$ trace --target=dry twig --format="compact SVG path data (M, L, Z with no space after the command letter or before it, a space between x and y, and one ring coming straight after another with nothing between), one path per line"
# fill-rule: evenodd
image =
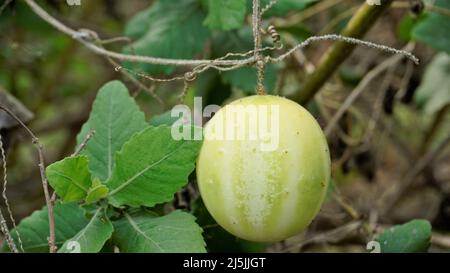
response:
M51 202L51 198L49 192L48 181L45 172L45 164L43 151L43 147L38 138L34 134L14 113L4 106L0 105L0 109L6 112L10 116L17 121L20 126L24 128L30 136L32 140L32 142L35 146L37 150L38 154L38 164L42 182L46 204L48 209L49 227L49 237L48 241L49 245L50 253L55 253L57 249L55 241L55 227L53 207L53 203Z
M72 156L76 156L80 154L81 151L85 148L87 144L95 134L95 130L91 130L85 137L81 144L78 147L72 155Z
M368 73L366 75L360 82L347 98L333 117L327 125L324 131L326 136L329 136L333 131L342 116L360 95L365 89L369 83L373 80L380 74L394 64L400 61L404 57L401 55L394 55L381 63ZM414 44L409 44L404 48L407 50L412 48Z
M3 146L3 143L1 133L0 135L0 152L2 160L3 178L3 187L2 196L4 200L9 217L15 231L20 248L22 252L24 252L23 245L19 232L17 228L15 220L13 216L11 208L6 193L8 181L7 172L7 159L5 150ZM4 220L5 219L0 219L0 220ZM13 250L13 248L9 247Z
M406 174L402 177L404 178L396 183L395 183L383 193L383 195L379 199L378 207L381 207L380 212L385 213L389 211L396 203L399 198L414 181L421 172L439 156L441 152L445 150L446 146L450 144L450 134L438 145L433 149L429 151L418 160L417 160L412 169L407 170Z
M287 248L282 251L285 252L289 252L297 249L301 249L305 246L310 244L329 243L337 243L341 241L349 236L362 227L363 221L355 220L357 221L352 221L346 224L331 230L330 230L310 236L298 243Z

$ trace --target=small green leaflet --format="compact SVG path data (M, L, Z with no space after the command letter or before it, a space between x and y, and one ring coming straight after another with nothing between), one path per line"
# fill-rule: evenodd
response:
M25 252L34 252L47 253L49 252L48 239L49 235L48 212L47 208L45 207L42 209L34 212L29 216L23 219L17 227L22 241ZM88 220L85 216L85 210L74 203L64 204L56 203L54 209L56 233L56 246L60 246L69 239L73 237L88 224ZM11 234L18 246L18 242L16 232L12 229Z
M182 253L206 252L202 234L202 229L196 224L194 215L180 211L175 211L167 215L159 217L145 212L141 212L134 214L125 214L123 218L117 221L113 222L115 231L113 235L113 241L119 248L121 252L142 253L151 253L174 252Z
M211 29L230 30L239 28L243 25L247 7L246 6L246 0L208 0L208 7L209 13L204 23Z
M114 156L115 152L120 150L123 144L135 133L144 129L147 125L144 115L135 102L129 95L127 88L119 81L113 81L104 85L100 90L94 102L92 110L88 121L84 124L81 132L77 137L77 142L79 146L91 130L95 130L95 135L90 139L85 148L81 153L89 157L89 168L93 176L99 178L103 181L107 180L111 175L114 167Z
M202 24L206 15L197 0L164 0L162 1L157 1L147 9L139 13L129 21L126 27L125 34L136 40L134 43L124 49L124 53L137 54L147 56L176 59L191 59L196 55L203 51L206 41L209 37L209 29ZM164 73L169 74L176 69L172 66L162 65L140 64L136 65L126 62L125 66L129 67L135 70L142 70L152 74Z
M91 186L88 191L86 198L86 203L89 204L99 201L99 200L107 197L109 190L105 185L101 183L101 181L97 178L95 179L94 179Z
M173 198L173 194L186 184L188 176L193 170L195 166L195 161L201 146L201 141L185 140L173 140L171 133L171 127L165 126L158 127L150 127L132 137L116 155L116 165L112 176L106 183L110 190L109 197L109 202L115 206L129 205L133 207L142 206L146 206L150 207L163 202L169 201Z
M418 18L413 18L410 14L406 14L402 19L398 26L397 31L397 35L402 41L407 42L411 40L412 39L411 34L413 33L411 33L415 26L418 22L421 17L423 18L423 16L422 16Z
M437 112L450 103L450 56L443 52L436 55L427 67L421 84L415 94L415 100L419 106L423 107L426 112L432 114Z
M78 156L74 157L68 157L60 161L54 163L45 168L49 183L56 192L63 202L71 202L83 200L86 196L89 188L91 185L91 176L88 169L88 158L85 156Z
M93 203L107 196L108 192L108 188L97 178L91 181L91 176L88 169L88 158L85 156L74 156L72 157L68 157L47 167L46 171L49 182L63 202L71 202L85 200L88 204Z
M414 220L402 225L398 225L387 229L375 239L380 243L381 251L383 253L406 253L427 252L430 244L431 234L431 226L429 222L425 220Z
M71 253L75 252L84 253L96 253L100 251L107 240L111 237L113 232L113 228L112 224L109 220L105 215L104 208L98 208L90 220L85 227L81 230L73 237L66 241L62 247L60 248L58 252L63 253Z

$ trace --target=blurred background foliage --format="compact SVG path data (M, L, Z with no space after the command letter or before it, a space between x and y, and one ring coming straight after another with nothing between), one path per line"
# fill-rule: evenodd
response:
M369 84L362 95L349 109L339 123L339 127L328 139L332 151L334 184L322 212L307 231L289 241L271 245L254 244L236 239L217 226L206 211L200 199L193 198L191 209L204 229L209 251L366 251L360 232L345 232L346 222L369 218L383 225L399 224L418 218L430 220L434 231L448 236L450 228L450 154L447 146L420 174L395 203L395 208L384 214L378 214L377 201L385 190L404 177L421 157L444 140L450 131L450 5L448 0L422 1L396 1L364 38L398 48L409 42L415 45L414 53L422 60L418 67L406 60L395 64ZM156 93L164 101L163 105L122 75L103 57L93 53L71 38L55 30L31 11L23 1L15 0L4 8L0 16L0 93L14 97L35 116L27 122L45 146L46 163L50 163L69 155L74 149L76 135L88 117L92 102L100 86L112 79L121 79L126 83L141 107L154 122L161 123L168 116L163 114L176 104L183 89L183 81L156 84L142 77L135 77ZM37 1L51 14L74 29L84 28L93 30L103 39L126 36L130 39L104 45L109 49L119 52L177 59L218 58L229 52L245 52L253 48L253 39L250 24L251 0L236 0L225 6L214 0L191 0L127 1L109 0L81 1L81 6L69 6L64 0ZM363 1L355 0L279 0L277 4L265 14L264 29L271 23L276 26L285 47L289 48L313 35L340 32ZM29 139L17 127L5 125L0 115L0 128L8 153L9 198L15 216L18 221L44 204L35 153ZM306 106L324 127L348 95L369 71L390 56L374 50L359 47L345 62L323 88L318 96ZM192 106L194 96L203 96L203 104L224 104L234 99L255 93L256 71L251 66L221 73L211 69L190 83L185 102ZM266 65L265 85L269 93L287 96L300 91L305 79L331 43L321 42L297 52L284 63ZM138 73L145 73L154 77L167 78L187 72L183 68L123 62L124 67ZM341 234L314 239L316 235L340 227ZM360 215L355 218L345 210L345 204L350 204ZM432 245L435 250L445 250L445 240ZM267 34L264 41L267 46L273 43Z

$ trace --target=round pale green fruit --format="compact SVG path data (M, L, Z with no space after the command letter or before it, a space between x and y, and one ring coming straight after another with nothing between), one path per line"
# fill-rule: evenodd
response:
M278 96L258 95L237 100L219 110L207 124L204 131L204 140L197 164L197 176L200 192L206 207L217 223L229 232L240 238L253 241L270 242L282 240L297 234L306 228L318 213L325 197L330 177L330 157L326 140L320 127L312 115L305 109L293 101Z

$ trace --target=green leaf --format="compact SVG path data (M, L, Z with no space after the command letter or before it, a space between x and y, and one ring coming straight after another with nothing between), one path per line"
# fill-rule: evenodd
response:
M71 202L83 200L86 196L89 188L91 185L91 176L88 169L88 158L85 156L77 156L75 157L68 157L60 161L53 163L46 168L46 172L49 184L54 188L57 194L63 202Z
M290 34L300 41L304 41L315 34L306 26L299 23L295 25L291 26L285 26L277 27L276 29L283 37L283 32L289 33Z
M204 23L211 29L230 30L239 28L243 25L247 7L246 6L246 0L209 0L208 5L209 14Z
M434 113L438 111L448 104L450 103L450 93L449 89L450 83L450 56L445 53L440 53L435 56L431 63L427 67L422 82L418 88L415 95L415 100L419 106L421 106L428 113Z
M398 27L398 28L397 32L399 37L402 41L407 42L411 40L411 34L412 30L416 23L414 18L408 14L406 14L403 18Z
M100 90L94 102L93 107L88 120L83 126L81 133L77 137L77 142L79 146L91 130L95 130L95 134L89 141L84 149L81 153L89 157L89 167L92 175L99 178L103 181L107 180L111 175L114 167L114 156L115 152L120 150L124 143L135 133L147 127L144 115L135 102L129 95L127 88L119 81L113 81L104 85Z
M196 81L194 86L195 92L195 96L202 97L202 104L203 106L215 104L216 105L222 105L225 100L230 97L231 93L231 86L228 84L224 84L218 71L210 70L199 75Z
M46 207L42 209L34 212L30 216L23 219L17 227L22 241L25 252L49 252L48 242L49 232L48 215L48 211ZM66 204L56 203L54 208L56 241L56 245L59 247L66 241L74 236L87 225L88 220L85 216L85 211L76 204L72 203ZM11 234L15 242L19 246L15 230L11 230Z
M51 37L50 31L52 30L51 26L45 22L38 16L32 11L26 3L22 1L18 1L18 2L14 4L14 7L10 6L6 6L2 11L2 16L0 16L0 32L5 34L8 30L8 28L15 26L29 30L29 35L36 35L35 38L45 36L45 40ZM47 3L42 3L44 8L48 8ZM2 6L6 1L1 1Z
M254 94L256 89L257 75L256 68L252 67L244 67L232 71L228 71L223 73L223 81L243 91L247 94ZM265 71L264 84L266 89L268 93L273 94L274 90L275 89L279 71L280 71L279 67L273 64L269 64L265 66Z
M102 184L100 180L96 178L96 179L93 180L92 185L89 189L86 198L86 203L89 204L96 202L102 199L107 197L109 190L104 184Z
M229 52L245 52L253 48L253 41L252 32L249 27L245 27L236 32L226 33L220 33L214 37L213 41L214 57L222 56ZM257 73L255 67L243 67L238 69L221 73L222 79L225 83L232 85L232 86L241 90L248 94L254 94L257 80ZM270 93L274 92L280 68L279 65L273 64L267 64L265 68L265 78L264 82L266 90Z
M124 49L125 53L165 58L180 59L191 59L202 51L209 34L208 28L203 25L205 14L202 10L200 4L195 0L171 0L169 1L158 1L149 8L136 15L126 26L125 34L137 40L134 43ZM164 73L169 74L176 69L172 66L168 66L145 64L140 64L134 67L129 63L124 64L130 68L137 68L152 74Z
M169 252L206 252L202 235L202 230L195 222L195 217L190 214L180 211L175 211L167 215L160 217L147 213L141 212L133 215L127 214L121 219L113 223L115 230L113 237L114 242L122 252L142 253Z
M305 9L313 4L318 2L320 0L278 0L276 4L272 6L272 8L265 13L265 17L269 17L273 16L280 17L284 17L290 12L300 11ZM269 4L271 0L261 0L261 6L262 8ZM252 0L247 0L248 11L251 12L252 10Z
M430 244L431 234L431 226L429 222L425 220L414 220L405 224L392 227L386 230L380 235L376 239L380 244L382 253L410 253L427 252Z
M404 16L398 27L397 31L397 35L402 41L407 42L413 39L412 34L412 33L414 29L418 24L420 22L426 18L427 18L427 13L423 13L416 17L412 17L411 15L407 14Z
M158 127L151 127L135 135L125 144L123 148L116 156L116 166L110 180L108 180L107 185L110 189L109 199L111 204L118 206L126 205L135 207L140 206L152 206L156 204L168 201L172 199L174 193L178 191L182 186L186 184L188 176L193 170L195 166L195 162L201 145L201 141L185 140L174 140L171 134L171 128L167 126L162 126Z
M100 251L103 247L106 241L111 238L113 231L113 225L105 215L104 208L99 208L92 217L85 227L81 230L73 237L66 241L62 247L60 248L58 252L63 253L70 253L77 250L81 253L96 253ZM80 249L75 250L78 246ZM75 242L78 245L74 245Z
M412 35L415 40L422 42L436 49L446 52L450 54L450 37L448 34L448 29L450 29L450 17L443 14L437 13L431 13L424 19L417 23L413 30ZM449 10L450 8L450 1L446 0L436 0L435 6Z
M178 120L178 117L172 117L171 112L172 111L167 111L163 113L162 114L153 116L150 120L150 125L156 127L162 125L171 125Z
M243 240L231 234L224 229L215 221L207 210L201 198L199 198L192 204L192 210L194 215L197 219L198 224L204 229L203 234L206 243L208 254L209 252L218 253L224 253L222 252L231 253L258 253L263 252L266 248L268 244Z

